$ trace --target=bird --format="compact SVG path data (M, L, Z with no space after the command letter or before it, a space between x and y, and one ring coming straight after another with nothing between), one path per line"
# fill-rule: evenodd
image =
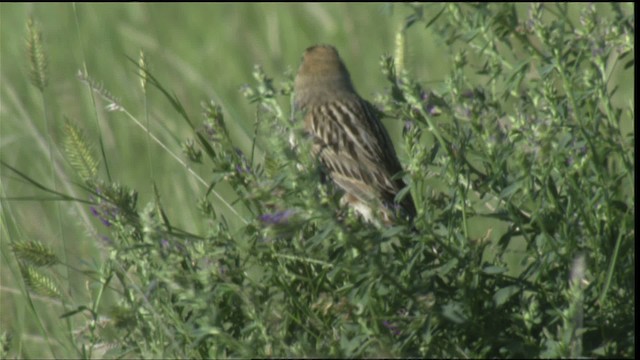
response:
M416 207L409 192L398 203L396 196L406 185L400 176L402 168L389 135L380 120L380 111L358 94L351 80L349 72L335 47L329 45L321 44L309 47L304 51L301 63L294 81L294 108L303 113L304 129L308 136L312 138L311 152L325 169L331 179L344 193L340 201L343 206L346 204L369 223L379 224L379 218L386 227L396 223L399 217L412 221L416 214Z

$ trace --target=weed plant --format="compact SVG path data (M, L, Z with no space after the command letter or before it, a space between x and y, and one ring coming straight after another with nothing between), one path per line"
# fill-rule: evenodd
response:
M137 190L115 179L123 170L110 152L107 128L122 125L114 122L98 124L102 132L87 133L82 123L42 109L28 110L31 116L45 116L47 129L57 128L64 136L45 140L51 160L48 179L35 178L25 164L9 163L3 146L2 175L3 263L15 264L29 311L54 356L148 358L312 357L635 357L635 225L633 96L618 97L619 77L633 77L635 17L629 4L609 4L604 12L592 4L428 4L404 6L406 16L389 53L379 58L379 72L367 75L387 79L372 100L384 114L387 127L402 130L396 145L402 155L406 179L419 211L414 223L381 228L365 223L339 203L340 193L324 176L302 131L301 115L291 109L293 70L274 76L256 65L252 82L240 89L256 115L245 123L251 142L238 145L225 103L204 99L201 114L192 113L160 73L149 67L147 54L131 55L124 67L137 74L129 83L138 87L140 98L120 100L83 67L77 78L86 87L96 114L110 111L135 124L140 147L161 149L154 156L173 159L174 169L203 186L195 202L179 202L156 186L159 170L140 157L139 167L148 168L150 201L141 204ZM23 182L33 189L37 202L57 201L53 211L61 224L69 221L71 206L100 221L99 230L59 236L98 243L102 254L80 265L45 242L24 237L12 214L27 197L5 192L11 182ZM426 82L413 74L405 58L420 43L412 41L411 32L430 31L452 51L440 55L451 67L438 82ZM30 20L27 35L30 78L46 107L50 68L38 24ZM181 148L150 130L149 120L156 104L169 104L174 116L191 135L181 139ZM53 334L41 310L33 304L39 297L58 304L56 316L66 330ZM11 329L3 327L2 357L28 356L29 350L11 338ZM187 212L195 227L181 226L171 214ZM145 115L139 117L125 105L144 100ZM348 66L377 61L373 58L354 59L343 55ZM58 169L56 158L63 154L67 164ZM80 291L65 283L81 281Z

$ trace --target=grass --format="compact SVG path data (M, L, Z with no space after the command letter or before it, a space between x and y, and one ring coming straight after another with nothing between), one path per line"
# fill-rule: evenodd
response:
M2 215L1 302L3 357L191 357L320 356L518 357L634 356L633 295L634 242L633 9L629 4L518 5L238 4L0 4L1 83L0 142ZM338 221L338 202L332 188L322 184L303 142L292 152L287 138L299 133L299 122L291 123L291 78L304 48L314 43L330 43L338 47L361 94L382 108L419 209L415 235L401 226L385 229L370 228L351 215Z

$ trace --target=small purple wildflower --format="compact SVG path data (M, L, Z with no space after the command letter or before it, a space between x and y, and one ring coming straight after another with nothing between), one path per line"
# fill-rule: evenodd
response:
M288 220L294 213L294 211L288 208L287 210L269 214L264 214L259 217L260 221L266 224L271 225L277 225L286 224Z
M396 326L389 321L385 321L387 320L383 321L383 325L396 336L400 335L401 334L401 330Z
M109 220L105 218L101 217L99 218L101 222L102 222L104 226L109 227L111 226L111 224Z
M241 149L235 147L235 151L240 160L240 164L236 165L235 168L237 173L239 174L246 173L250 173L251 169L247 162L246 156L244 154Z
M421 100L425 102L426 103L428 102L431 95L430 92L427 92L423 90L421 90Z
M97 207L91 206L90 210L93 216L97 218L102 222L104 226L109 227L112 225L113 220L117 218L120 213L120 209L116 206L112 204L105 202L101 202Z
M111 217L109 213L106 214L100 211L96 208L94 207L90 207L90 210L92 214L96 217L102 222L104 226L109 227L111 226L111 223L107 217Z
M249 166L244 164L242 165L236 165L235 169L238 174L246 173L250 173L251 170Z
M426 106L426 110L429 115L434 116L440 115L441 111L440 110L437 106L429 104L427 105Z
M567 161L565 162L567 166L572 166L575 162L575 158L572 156L571 156L565 160Z
M105 243L106 245L111 246L114 244L113 240L107 236L105 235L100 235L99 237L101 241Z
M422 90L421 95L421 99L424 105L423 104L423 109L431 116L436 116L441 114L441 112L439 108L434 104L434 100L431 99L433 93Z
M219 140L217 136L217 131L216 131L211 123L205 122L202 127L202 131L207 137L211 142L215 142Z
M587 154L587 150L588 150L586 145L583 145L583 146L579 148L579 153L582 157L583 156Z

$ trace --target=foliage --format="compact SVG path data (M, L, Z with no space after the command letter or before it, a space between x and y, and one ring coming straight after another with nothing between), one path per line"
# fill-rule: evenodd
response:
M613 102L617 89L610 80L613 72L633 65L634 19L617 4L611 5L611 16L600 16L593 5L581 6L578 23L567 17L567 5L531 4L525 13L513 4L408 4L410 13L398 33L394 55L381 57L381 70L389 84L375 101L388 118L403 125L403 145L408 154L405 169L419 212L413 227L374 228L339 204L340 193L323 177L305 139L299 115L286 109L292 98L292 76L289 71L279 83L256 66L253 84L242 87L242 94L256 108L250 151L240 150L230 131L223 104L213 101L204 102L200 126L175 95L143 61L130 60L140 70L144 93L158 90L194 134L183 142L184 170L201 163L212 170L198 204L169 204L153 185L154 200L139 207L137 192L98 175L94 148L79 128L67 121L64 151L89 200L92 212L110 232L104 243L106 257L91 271L83 271L92 291L88 301L77 301L39 269L66 266L46 245L32 240L11 240L26 285L36 294L65 299L64 319L87 319L70 334L79 357L189 358L330 356L335 357L635 357L634 246L635 219L633 133L624 122L633 118L633 102L623 109ZM407 69L404 53L414 46L407 30L421 27L436 34L451 48L451 71L437 86L427 86ZM173 224L168 207L196 207L197 222L208 225L203 232L190 232ZM80 79L114 106L108 108L134 119L125 106L83 72ZM64 195L3 162L3 169L56 196ZM39 87L47 83L36 73L32 82ZM220 196L221 185L231 190L232 196ZM108 294L113 300L109 307L102 305ZM46 68L33 60L35 69Z

